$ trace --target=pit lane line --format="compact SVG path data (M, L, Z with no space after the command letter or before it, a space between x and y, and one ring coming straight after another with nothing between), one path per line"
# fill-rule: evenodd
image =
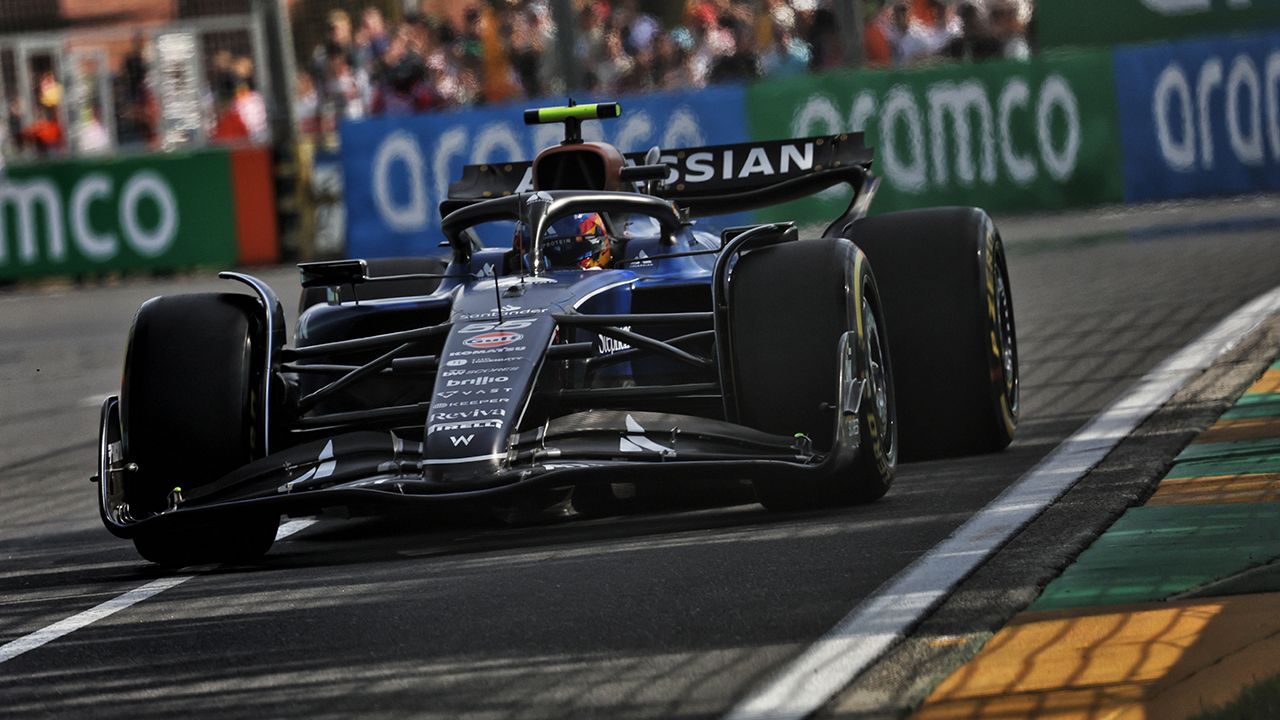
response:
M0 646L0 663L6 662L125 609L196 577L200 574L194 573L157 579L119 595L96 606ZM314 524L316 519L300 519L287 522L281 525L277 532L276 540L280 541Z
M1280 310L1280 287L1273 288L1233 313L1142 377L1129 391L1061 444L969 521L854 608L838 624L801 653L763 687L750 694L730 711L726 720L798 720L815 712L926 617L959 583L1087 473L1152 413L1165 404L1181 387Z

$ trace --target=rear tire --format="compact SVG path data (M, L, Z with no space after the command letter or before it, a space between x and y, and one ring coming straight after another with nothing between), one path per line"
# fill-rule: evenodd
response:
M266 349L256 298L235 294L193 294L154 298L143 305L135 319L127 353L121 399L121 414L126 459L138 467L126 479L123 492L133 514L143 516L165 510L175 488L188 493L253 460L262 441L258 434L262 354ZM224 560L244 561L268 551L280 518L275 514L250 513L231 517L217 527L170 522L159 526L141 526L134 543L142 557L169 566Z
M1017 346L1010 283L1001 239L987 213L975 208L940 208L881 215L860 220L851 228L851 237L875 267L890 331L889 340L897 380L902 456L904 460L932 459L996 451L1009 445L1017 428L1020 395Z
M734 365L734 385L741 423L774 434L809 436L816 450L829 453L835 444L842 358L839 353L841 339L848 331L856 335L856 352L846 371L866 380L858 416L860 447L851 466L835 468L825 476L804 480L752 478L759 501L771 510L792 510L870 502L884 495L893 480L897 450L893 370L884 334L884 316L871 266L853 243L843 239L819 239L779 244L752 251L740 258L733 270L730 285L730 326Z
M419 279L381 282L361 285L355 294L350 285L338 287L339 297L342 302L349 302L356 299L369 300L430 294L440 285L440 279ZM448 262L433 258L412 257L408 258L388 258L367 260L367 272L370 277L378 277L417 274L444 274ZM327 288L321 287L303 288L299 300L299 315L313 305L326 303Z

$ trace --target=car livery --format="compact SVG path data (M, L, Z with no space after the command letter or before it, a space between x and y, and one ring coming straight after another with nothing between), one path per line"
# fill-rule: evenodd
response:
M898 460L997 451L1012 439L1018 412L1017 355L1010 284L999 235L985 212L967 207L866 216L876 188L871 153L858 134L624 154L609 145L582 141L581 122L618 116L616 103L527 110L526 122L564 122L566 139L529 162L468 166L441 207L448 263L418 259L302 263L303 308L291 334L275 291L252 276L222 273L251 291L163 297L144 303L133 324L121 393L103 403L97 490L102 519L112 534L132 539L143 557L170 566L210 560L251 560L269 549L281 516L313 513L333 507L368 513L390 505L434 509L460 503L498 508L571 506L584 515L616 512L628 494L618 488L719 478L749 481L762 504L778 510L872 501L889 490ZM697 219L786 202L839 186L852 191L848 209L807 240L795 223L769 223L705 233ZM599 267L557 264L547 242L564 218L575 218L582 243L608 243Z

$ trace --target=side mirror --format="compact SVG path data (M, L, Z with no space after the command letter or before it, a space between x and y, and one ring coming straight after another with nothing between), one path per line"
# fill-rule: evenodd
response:
M332 287L344 285L352 285L365 282L368 278L366 261L362 259L339 260L310 262L297 264L301 274L301 284L303 288L320 287Z

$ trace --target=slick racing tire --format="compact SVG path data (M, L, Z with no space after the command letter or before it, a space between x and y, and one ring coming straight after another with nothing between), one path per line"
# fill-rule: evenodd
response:
M887 319L896 380L902 459L912 460L959 456L1000 450L1012 441L1018 421L1020 395L1017 346L1010 279L1000 237L988 214L977 208L940 208L867 217L854 224L849 235L874 265Z
M280 515L263 512L246 512L226 517L217 524L195 524L187 523L175 528L158 528L142 527L133 539L135 548L142 558L164 567L175 568L198 564L215 563L243 564L255 562L268 552L274 542L279 526Z
M875 278L865 256L847 239L823 239L791 242L766 247L744 254L733 269L729 289L729 327L733 361L733 385L741 424L775 434L808 436L818 452L834 450L840 390L842 336L851 331L857 342L848 371L865 381L857 418L860 441L854 461L809 479L752 478L758 499L767 509L783 511L870 502L884 495L893 480L897 455L895 384L885 332L885 321Z
M127 475L123 492L132 512L139 516L166 510L172 494L190 493L254 459L262 442L258 435L262 359L265 345L256 298L235 294L193 294L154 298L143 305L137 314L129 340L121 396L121 410L125 458L138 468ZM245 560L268 551L280 517L270 514L249 514L230 518L219 528L185 526L177 522L140 526L134 543L142 557L166 565L226 560Z
M354 295L351 285L338 287L340 300L347 303L355 299L369 300L430 294L440 285L440 279L414 279L362 284ZM367 272L370 277L376 277L418 274L442 274L448 266L446 262L432 258L385 258L367 260ZM299 300L299 315L310 307L326 302L327 288L321 287L303 288Z

